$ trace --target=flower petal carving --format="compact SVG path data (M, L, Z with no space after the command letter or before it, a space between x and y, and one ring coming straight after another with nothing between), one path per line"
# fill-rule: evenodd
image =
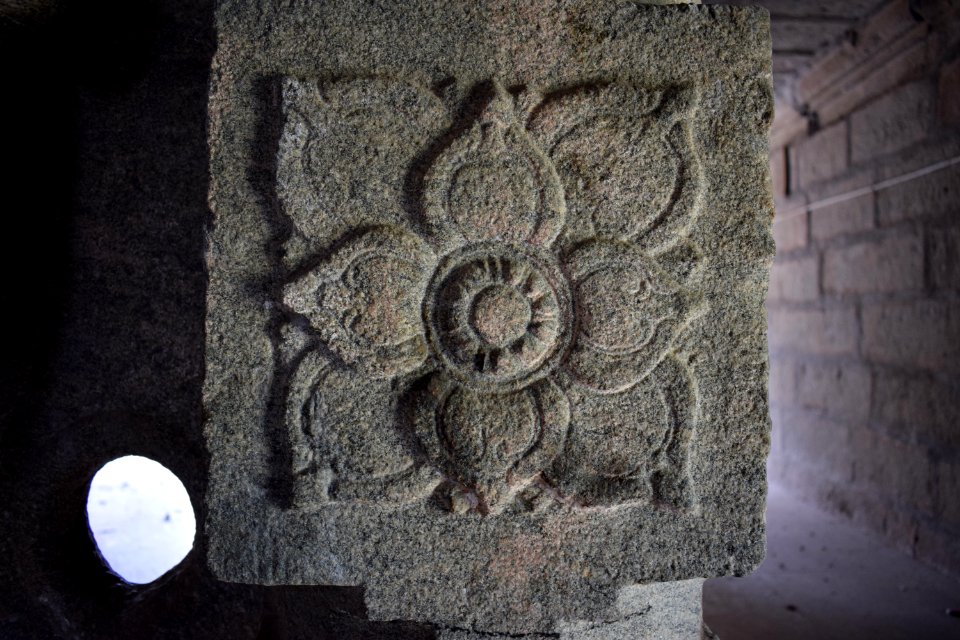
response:
M487 514L527 508L523 498L538 494L584 506L643 501L689 507L686 461L693 409L692 383L676 356L680 334L702 309L692 284L699 276L700 250L684 232L699 207L701 177L691 121L699 100L695 90L673 86L650 91L616 83L575 86L547 94L505 91L495 80L478 86L453 119L424 88L379 78L325 82L289 81L284 84L285 121L278 158L278 193L292 223L282 265L296 268L283 286L281 312L298 341L277 349L287 358L288 374L277 378L275 406L289 425L294 502L303 508L386 496L390 502L449 496L451 511ZM340 152L361 157L366 177L337 174Z
M461 385L444 373L437 373L418 382L410 391L405 405L417 437L427 457L448 479L474 495L480 512L499 512L518 490L522 489L548 465L560 451L566 438L570 415L566 395L548 378L516 392L504 394L479 393Z
M564 455L558 457L547 476L564 495L574 498L577 503L589 505L616 504L631 501L655 502L677 508L689 508L693 502L688 470L689 442L696 417L696 393L689 373L674 357L666 357L651 375L624 393L607 395L574 392L572 396L573 412L571 433L566 442Z
M424 209L429 221L441 228L453 227L467 242L495 239L549 246L557 237L564 225L565 207L561 183L550 161L534 143L516 115L512 97L499 84L494 84L492 96L473 122L439 154L425 177Z
M583 244L573 250L564 261L574 287L578 321L576 339L565 365L567 372L580 384L605 393L623 391L646 377L667 354L680 331L700 312L700 306L692 293L684 290L644 252L632 244L605 240L596 240Z
M422 150L423 141L431 139L449 126L449 118L441 100L428 89L416 84L383 77L350 77L317 81L287 77L282 84L284 119L277 155L277 193L292 226L292 233L284 249L294 265L352 227L403 223L408 215L402 204L407 168ZM350 166L363 166L363 179L357 179L349 170Z
M412 456L403 448L400 432L389 423L389 416L393 415L388 381L371 382L360 375L337 365L318 350L309 350L297 361L290 377L285 406L285 420L292 449L293 503L300 508L317 507L329 502L364 500L407 502L424 497L440 482L439 476L430 468L415 465ZM355 390L362 384L366 392L360 395Z
M530 118L530 132L547 151L556 168L565 189L571 235L574 240L594 236L635 240L648 249L667 242L690 220L695 211L699 188L699 169L688 123L696 106L697 95L692 90L676 87L659 92L616 84L599 84L567 89L547 96Z
M283 302L290 310L305 317L326 343L345 361L376 377L391 377L414 369L428 357L420 316L420 306L430 266L435 260L433 253L418 237L393 227L374 227L341 239L327 255L292 279L283 290Z

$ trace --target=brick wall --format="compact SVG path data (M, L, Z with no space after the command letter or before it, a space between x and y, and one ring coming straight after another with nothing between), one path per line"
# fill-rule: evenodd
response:
M957 574L960 569L960 164L946 165L960 155L960 22L951 0L914 2L894 0L878 11L842 46L824 54L793 86L793 109L781 103L774 127L771 164L778 209L774 230L778 246L768 297L771 358L771 399L774 427L770 479L883 534L918 558Z

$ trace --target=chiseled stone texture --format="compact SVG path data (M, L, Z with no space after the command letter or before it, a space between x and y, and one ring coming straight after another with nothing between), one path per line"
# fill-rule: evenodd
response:
M555 1L264 3L236 0L220 3L210 109L211 164L206 429L211 458L207 529L210 567L224 580L270 584L363 585L370 618L414 620L482 633L557 634L576 621L620 620L625 586L749 572L764 551L765 460L769 445L764 298L773 246L766 137L772 113L769 17L760 9Z
M691 579L682 581L626 586L619 592L615 608L603 619L560 623L558 633L544 634L494 634L463 629L441 627L436 630L437 640L472 640L522 638L526 640L548 640L552 638L566 640L690 640L713 637L703 623L702 612L702 595L703 579Z
M684 581L658 583L647 585L634 585L622 589L617 600L618 618L561 625L560 640L633 640L640 639L673 640L690 640L700 638L704 631L702 616L702 593L703 579L692 579Z

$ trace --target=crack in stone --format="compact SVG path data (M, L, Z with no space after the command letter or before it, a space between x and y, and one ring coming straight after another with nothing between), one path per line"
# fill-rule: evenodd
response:
M521 634L482 631L467 628L441 624L435 624L436 629L458 632L467 633L486 638L502 638L507 639L514 638L530 640L536 640L540 638L555 638L559 639L562 637L560 633L543 633Z
M643 610L626 615L618 619L610 619L593 622L577 631L587 631L599 629L614 624L626 622L647 615L652 609L652 605L647 605Z

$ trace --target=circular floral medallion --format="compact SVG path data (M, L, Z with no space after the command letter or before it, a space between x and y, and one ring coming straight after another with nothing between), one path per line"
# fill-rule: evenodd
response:
M435 351L450 371L466 383L493 391L516 389L550 372L569 344L572 316L569 287L553 255L532 248L490 243L478 243L461 248L442 260L428 288L424 310L429 335Z

